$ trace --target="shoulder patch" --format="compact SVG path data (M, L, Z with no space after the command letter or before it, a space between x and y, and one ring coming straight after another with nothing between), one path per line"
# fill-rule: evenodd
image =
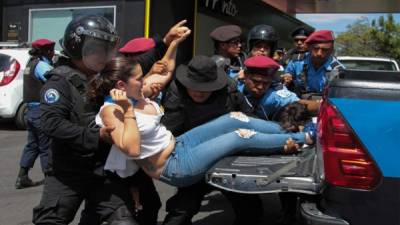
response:
M57 102L59 100L60 96L59 92L55 89L50 89L46 90L46 91L44 95L44 98L45 102L51 104Z
M282 89L277 91L276 90L276 94L281 97L284 98L290 97L292 94L293 93L286 89Z

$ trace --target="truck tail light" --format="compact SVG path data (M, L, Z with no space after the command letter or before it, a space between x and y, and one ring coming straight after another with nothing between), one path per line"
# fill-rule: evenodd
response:
M349 127L335 106L331 104L329 100L325 99L321 105L318 124L318 136L323 152L325 175L326 181L332 185L357 189L370 190L376 187L379 183L382 177L381 173L375 163L369 155L365 148L354 133Z

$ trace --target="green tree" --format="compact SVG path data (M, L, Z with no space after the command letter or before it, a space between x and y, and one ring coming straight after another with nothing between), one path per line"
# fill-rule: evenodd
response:
M373 20L371 24L372 29L370 30L371 35L375 42L376 51L380 53L380 55L391 58L400 59L400 24L396 23L393 18L393 14L388 14L387 19L383 17L379 17L378 21Z
M347 31L343 32L338 35L336 39L337 51L337 55L360 56L376 56L378 53L374 45L374 41L371 33L372 27L369 23L368 19L364 17L358 20L352 24L347 26Z
M363 18L348 26L346 31L339 34L336 39L337 51L337 55L362 56L380 57L385 57L397 59L400 59L400 24L395 22L392 14L388 14L387 19L382 16L377 20L373 20L370 24L367 18Z

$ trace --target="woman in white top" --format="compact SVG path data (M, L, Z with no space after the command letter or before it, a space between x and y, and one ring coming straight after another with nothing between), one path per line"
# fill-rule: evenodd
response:
M141 71L138 65L121 58L116 58L110 62L100 74L101 80L91 89L90 96L98 98L102 97L106 100L99 113L97 120L98 124L115 127L111 134L115 149L121 151L127 161L132 160L145 171L148 175L171 185L181 187L190 185L203 179L205 171L222 157L245 150L269 153L281 152L288 139L292 138L295 142L300 144L312 142L308 134L304 133L289 133L276 123L252 118L238 112L227 114L199 127L193 129L176 138L160 122L163 112L156 103L144 98L142 92L143 80ZM210 66L210 70L217 69L215 64Z

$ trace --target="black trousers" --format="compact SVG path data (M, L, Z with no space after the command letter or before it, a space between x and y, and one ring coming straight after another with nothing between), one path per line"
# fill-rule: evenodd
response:
M199 212L202 201L205 195L214 189L203 181L190 186L178 189L177 193L169 199L166 204L166 209L168 213L164 220L163 225L190 225L193 216ZM236 225L241 225L256 224L260 221L263 211L262 201L258 195L242 194L224 191L221 191L232 205L236 216L234 223Z
M157 191L152 178L147 175L144 171L140 169L140 170L130 177L126 178L127 183L129 186L133 186L138 189L140 198L140 202L143 207L143 209L135 213L135 218L140 225L157 225L158 213L161 206L161 200L159 195Z
M86 225L101 224L109 219L117 209L124 216L132 218L133 212L133 206L128 187L121 179L115 176L102 177L98 177L94 175L67 174L61 175L51 175L46 177L41 200L39 205L33 209L33 224L49 224L64 225L68 224L74 219L75 215L81 204L85 199L85 208L82 213L79 225Z

